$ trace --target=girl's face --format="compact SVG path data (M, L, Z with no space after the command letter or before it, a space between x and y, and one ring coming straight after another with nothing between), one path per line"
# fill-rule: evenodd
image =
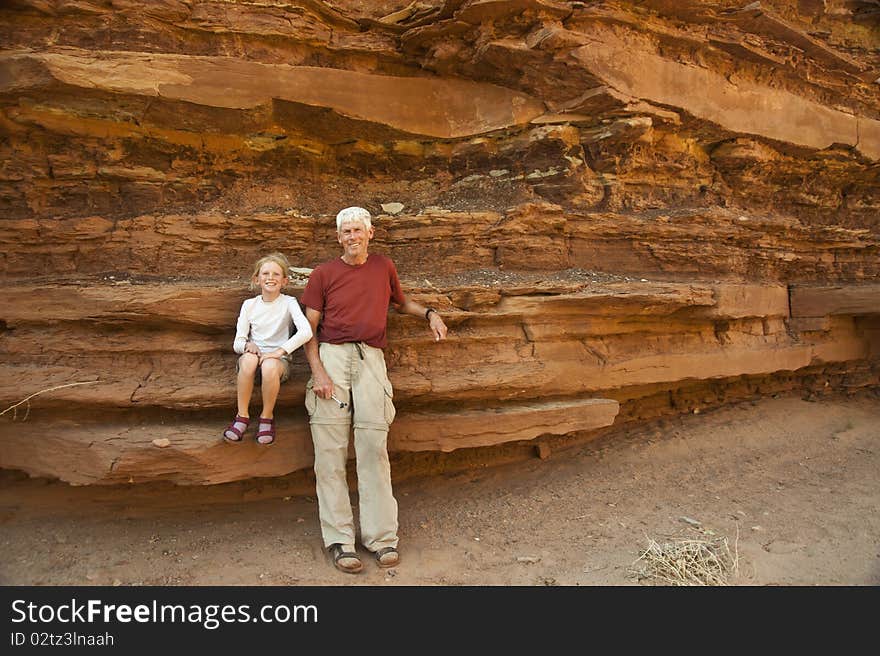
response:
M262 292L270 296L280 293L283 286L287 284L288 278L277 263L273 262L266 262L261 267L257 276L257 282Z

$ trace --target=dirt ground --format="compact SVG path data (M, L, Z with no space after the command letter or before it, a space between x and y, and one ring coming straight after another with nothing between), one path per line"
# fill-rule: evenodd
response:
M731 583L741 585L880 585L880 397L869 392L855 397L835 396L811 403L794 396L765 399L616 432L588 444L553 453L551 457L445 476L400 481L395 488L400 507L401 565L382 571L369 561L360 576L336 572L322 551L314 497L274 493L269 481L224 488L79 488L0 471L0 522L4 557L0 563L0 583L7 585L434 585L578 585L613 586L657 584L657 580L636 577L637 560L651 539L662 543L674 537L726 539L739 564Z

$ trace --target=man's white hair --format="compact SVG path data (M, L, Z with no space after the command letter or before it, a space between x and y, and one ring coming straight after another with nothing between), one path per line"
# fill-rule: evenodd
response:
M341 229L342 223L346 221L361 221L367 229L371 229L371 214L365 208L354 206L341 210L336 216L337 232Z

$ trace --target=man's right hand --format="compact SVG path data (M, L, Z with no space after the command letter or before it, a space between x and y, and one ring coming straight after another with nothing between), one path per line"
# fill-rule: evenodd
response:
M333 392L333 382L327 373L320 359L318 339L318 327L322 315L323 314L307 306L304 313L312 328L313 336L303 347L306 358L312 372L312 389L319 398L330 399Z
M334 389L333 380L325 373L313 374L313 390L318 397L324 399L330 399Z

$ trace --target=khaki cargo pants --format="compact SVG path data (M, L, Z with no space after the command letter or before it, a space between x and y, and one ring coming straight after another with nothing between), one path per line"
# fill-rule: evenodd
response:
M398 507L392 491L387 444L388 429L395 416L392 386L388 380L383 350L361 343L331 344L322 342L319 346L320 359L333 382L335 397L349 405L342 409L334 399L321 399L314 393L312 378L307 383L305 403L309 416L315 455L316 486L322 535L326 548L335 543L351 546L355 545L355 529L346 473L350 430L353 425L359 500L359 515L362 544L371 551L398 546Z

